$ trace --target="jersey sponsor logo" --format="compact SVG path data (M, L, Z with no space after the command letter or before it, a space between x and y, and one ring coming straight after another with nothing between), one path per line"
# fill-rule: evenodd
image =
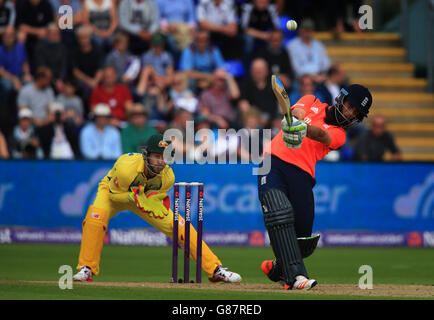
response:
M316 114L318 114L319 108L315 107L311 107L311 110Z
M327 124L323 124L323 126L325 129L329 129L330 127L331 126Z
M119 188L119 185L117 177L113 180L113 182L115 185L115 186Z
M98 213L92 212L92 218L100 220L101 219L101 215Z

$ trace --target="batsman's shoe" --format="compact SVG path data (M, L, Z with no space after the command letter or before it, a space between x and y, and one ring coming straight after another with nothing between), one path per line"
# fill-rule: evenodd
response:
M214 282L236 283L237 283L241 282L242 278L240 275L234 272L229 271L227 268L223 268L222 266L217 266L216 271L215 269L213 277L209 278L209 281Z
M91 282L93 281L92 276L93 275L91 269L87 267L82 267L80 271L76 274L73 276L73 280L75 281L79 281L86 282L84 281Z
M308 290L312 288L317 285L317 281L313 279L308 279L305 277L301 275L300 275L296 277L296 280L292 286L292 287L286 284L284 285L285 290Z

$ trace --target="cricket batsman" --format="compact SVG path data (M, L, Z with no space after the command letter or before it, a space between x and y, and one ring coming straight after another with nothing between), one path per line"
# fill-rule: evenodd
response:
M89 207L82 225L83 232L77 269L79 272L72 277L76 281L92 281L92 277L99 274L99 266L104 237L107 231L109 221L120 211L128 210L134 213L167 236L172 238L173 222L173 213L170 207L170 199L166 193L171 189L175 181L173 170L166 164L163 156L164 150L171 142L163 139L163 135L157 134L150 137L142 153L130 153L120 156L112 168L99 184L95 201ZM222 267L221 262L206 244L202 242L203 251L202 256L202 268L207 274L210 282L241 282L241 276ZM190 258L196 260L197 232L191 224L190 229L191 238L190 245ZM184 233L185 229L184 220L180 215L179 220L179 244L184 246Z
M345 142L347 129L367 117L372 101L372 97L368 89L361 85L354 84L342 89L334 105L330 106L320 101L313 95L305 95L291 108L292 120L290 125L283 117L281 131L272 139L270 148L266 152L271 158L271 168L269 173L258 177L258 193L263 213L264 223L268 233L275 258L262 262L261 269L271 281L280 282L284 285L285 290L297 289L302 290L310 289L316 285L317 281L309 277L302 259L312 254L316 247L319 239L319 235L312 236L312 229L314 218L314 199L312 190L315 184L315 166L317 161L322 159L329 151L339 149Z

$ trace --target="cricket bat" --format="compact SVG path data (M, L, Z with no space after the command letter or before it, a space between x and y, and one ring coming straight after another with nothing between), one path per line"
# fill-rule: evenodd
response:
M292 118L291 113L291 107L289 98L287 93L283 85L276 75L272 75L271 82L273 92L276 97L281 110L284 115L289 126L291 125Z

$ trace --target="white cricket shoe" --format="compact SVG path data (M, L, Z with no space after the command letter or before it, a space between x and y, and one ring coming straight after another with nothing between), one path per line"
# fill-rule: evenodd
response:
M308 279L305 277L301 275L300 275L296 277L296 280L291 288L287 285L284 286L286 290L292 289L293 290L308 290L312 288L318 284L316 280L312 279Z
M93 276L91 269L87 267L82 267L78 273L73 276L73 280L75 281L79 281L86 282L84 281L91 282L92 282L92 274Z
M224 268L220 265L219 265L214 272L213 278L209 278L209 281L214 282L236 283L237 283L241 282L242 278L239 274L230 271L226 268Z

